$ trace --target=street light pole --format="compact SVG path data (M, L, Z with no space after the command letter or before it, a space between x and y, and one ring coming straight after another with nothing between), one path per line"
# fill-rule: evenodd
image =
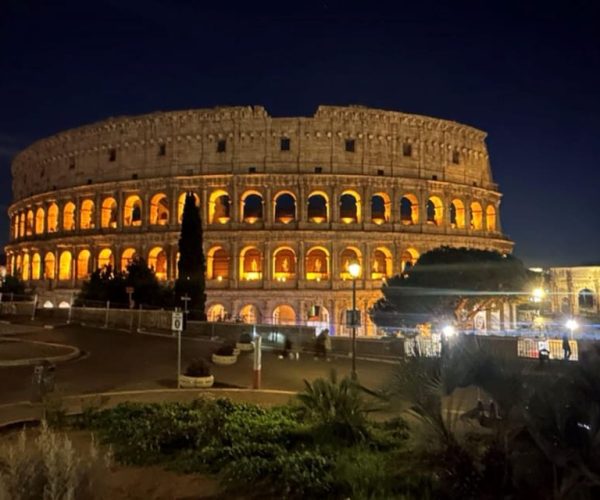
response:
M356 309L356 281L361 272L361 267L358 262L354 262L349 265L347 269L352 278L352 312L350 316L351 317L352 339L352 359L351 376L353 380L357 380L356 363L356 327L358 322L358 315Z

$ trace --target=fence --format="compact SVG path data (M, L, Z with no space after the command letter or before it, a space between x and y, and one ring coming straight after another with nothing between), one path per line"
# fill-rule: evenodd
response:
M537 359L541 348L548 349L550 359L564 359L563 341L560 339L546 339L542 340L536 339L519 339L517 345L517 356L520 357ZM579 357L578 346L578 342L575 340L569 340L569 345L571 349L570 361L578 361Z

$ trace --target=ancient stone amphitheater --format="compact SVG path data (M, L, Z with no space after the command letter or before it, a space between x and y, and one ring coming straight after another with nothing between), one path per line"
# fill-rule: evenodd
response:
M8 269L34 285L47 304L55 304L79 287L90 271L110 263L121 269L136 255L145 257L160 279L171 281L176 278L177 244L185 192L196 193L205 227L205 252L209 318L280 323L305 323L330 326L338 334L346 332L345 311L351 307L352 279L346 266L357 260L363 270L356 283L358 306L364 314L379 296L382 281L414 264L420 254L441 244L511 251L513 243L502 234L499 215L501 195L492 177L484 132L455 122L404 113L357 107L320 106L313 117L273 118L261 106L188 110L109 119L39 140L16 156L12 166L14 202L9 209L11 232L7 251ZM368 320L360 333L373 333Z

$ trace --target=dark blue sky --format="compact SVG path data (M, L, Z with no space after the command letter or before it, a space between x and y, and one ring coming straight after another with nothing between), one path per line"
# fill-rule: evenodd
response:
M16 151L42 136L107 117L163 110L234 104L263 104L273 116L312 115L318 104L358 104L448 118L486 130L494 175L504 195L501 215L505 232L516 241L515 253L531 265L576 264L600 260L600 9L595 1L533 2L522 1L372 2L211 2L172 0L114 0L80 1L0 0L0 168L4 179L0 186L0 208L4 214L11 198L9 160ZM0 218L0 244L7 242L8 217Z

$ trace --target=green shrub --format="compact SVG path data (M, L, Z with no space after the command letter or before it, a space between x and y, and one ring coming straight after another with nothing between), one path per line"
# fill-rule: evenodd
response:
M222 356L232 356L234 352L234 347L230 345L224 345L220 347L215 351L216 356L217 355Z
M240 335L239 342L242 343L251 343L252 341L252 335L246 332Z
M205 360L201 359L195 359L190 362L185 372L185 376L196 377L209 377L211 374L211 368Z

